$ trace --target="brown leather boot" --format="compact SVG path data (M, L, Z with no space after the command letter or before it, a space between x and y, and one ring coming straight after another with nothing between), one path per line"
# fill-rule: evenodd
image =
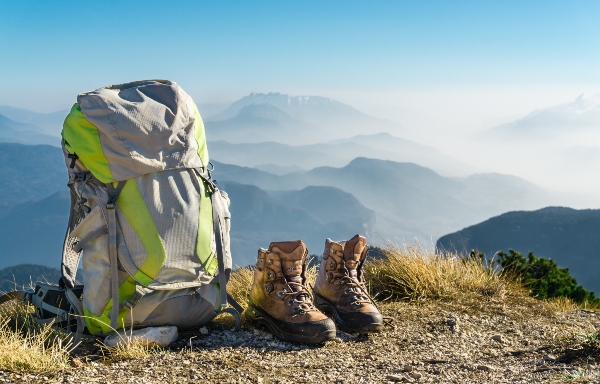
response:
M307 343L320 343L336 337L336 330L334 322L318 310L313 304L311 295L306 285L306 264L307 248L301 240L271 243L268 250L260 249L249 299L249 305L245 313L248 320L255 325L262 325L269 329L273 335L285 341Z
M369 248L366 244L366 238L356 234L351 240L343 242L335 242L330 239L326 240L324 251L314 288L315 304L321 311L332 314L335 321L340 328L351 333L360 333L377 332L383 330L383 317L368 295L366 290L362 268Z

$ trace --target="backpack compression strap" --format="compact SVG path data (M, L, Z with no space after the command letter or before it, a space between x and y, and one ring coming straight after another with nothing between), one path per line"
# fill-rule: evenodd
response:
M236 330L240 330L240 320L239 315L243 312L243 308L227 293L226 287L227 281L231 272L229 268L225 269L223 242L223 235L222 228L225 228L223 213L224 209L223 205L223 201L215 182L211 178L210 173L206 173L202 168L195 169L198 176L208 184L211 190L211 200L213 220L213 227L215 234L216 249L218 264L218 280L221 299L221 312L231 313L236 320ZM233 308L229 308L230 304Z

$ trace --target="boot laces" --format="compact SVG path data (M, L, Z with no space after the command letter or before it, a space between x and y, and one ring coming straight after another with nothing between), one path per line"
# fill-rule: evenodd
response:
M291 297L290 304L300 303L294 308L294 312L300 315L312 311L316 311L317 309L312 302L310 292L306 286L300 283L289 281L287 283L290 288L290 293L285 288L280 291L277 295L283 300L285 300Z
M373 302L368 294L364 283L353 277L346 275L338 279L338 284L348 286L345 291L346 294L354 293L356 294L353 299L352 304L353 305L372 304Z

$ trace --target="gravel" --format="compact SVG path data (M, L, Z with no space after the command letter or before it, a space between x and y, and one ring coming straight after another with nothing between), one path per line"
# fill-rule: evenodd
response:
M558 341L568 336L600 331L600 314L587 311L551 312L537 308L511 307L486 302L476 308L453 303L431 302L423 304L394 303L381 305L382 313L397 319L381 333L369 335L352 335L339 331L335 340L316 346L286 343L275 339L268 333L244 324L238 333L231 331L231 324L221 319L194 331L180 331L178 340L167 349L144 357L119 361L103 356L99 347L91 342L77 350L71 364L58 374L28 375L0 371L0 383L198 383L202 382L223 383L501 383L600 382L600 355L577 358Z

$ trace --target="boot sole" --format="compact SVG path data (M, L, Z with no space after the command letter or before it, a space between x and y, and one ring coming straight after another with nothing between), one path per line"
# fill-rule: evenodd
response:
M329 301L315 292L314 295L315 299L314 304L321 312L332 315L337 326L341 329L349 333L360 333L358 334L380 332L384 329L383 323L379 323L355 324L344 321L340 315L336 307Z
M334 324L329 328L328 323L332 321L328 318L317 322L301 323L296 324L284 322L275 319L255 304L250 302L245 312L245 317L250 323L256 327L263 327L267 329L276 337L281 340L294 343L313 344L319 344L329 340L335 339L336 335L336 330ZM295 328L297 329L287 330L283 328Z

